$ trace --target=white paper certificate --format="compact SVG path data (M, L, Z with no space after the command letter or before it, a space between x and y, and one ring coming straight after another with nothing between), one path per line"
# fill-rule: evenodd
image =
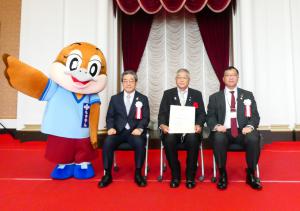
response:
M195 133L195 107L189 106L183 106L171 105L170 110L169 129L169 133Z

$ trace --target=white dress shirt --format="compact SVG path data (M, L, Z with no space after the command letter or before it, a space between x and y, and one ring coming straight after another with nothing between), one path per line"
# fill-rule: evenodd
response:
M188 88L187 88L183 91L178 88L177 89L177 90L180 102L180 104L182 100L183 101L183 105L182 105L183 107L186 103L187 98L188 94ZM182 94L183 92L183 99L181 99Z
M232 90L231 90L226 87L225 86L224 93L225 97L226 111L224 125L227 129L230 129L231 127L231 114L230 116L231 110L231 95L230 91L234 91L235 103L235 107L237 112L237 98L238 96L237 91L237 87L236 87ZM238 121L237 123L237 127L239 127L238 125Z
M127 97L129 94L130 98L130 102L129 111L132 104L134 98L135 92L134 90L132 93L128 93L125 91L124 90L124 94L123 98L125 106L126 106L127 102ZM126 123L125 127L128 131L130 128L130 127L128 123ZM128 111L128 113L127 116L129 113Z

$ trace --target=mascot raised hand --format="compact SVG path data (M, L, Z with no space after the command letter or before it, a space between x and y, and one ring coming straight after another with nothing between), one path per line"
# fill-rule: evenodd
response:
M50 68L50 77L45 76L42 72L28 65L21 62L15 57L5 54L3 56L3 60L6 65L5 75L10 85L17 90L27 95L42 101L47 101L47 105L44 114L41 131L48 135L48 139L45 156L49 160L57 164L50 176L54 179L65 179L73 177L79 179L88 179L95 175L91 162L96 156L98 123L99 118L101 101L97 93L103 90L106 84L106 63L105 58L100 49L93 45L88 43L81 42L72 44L62 49L55 61Z

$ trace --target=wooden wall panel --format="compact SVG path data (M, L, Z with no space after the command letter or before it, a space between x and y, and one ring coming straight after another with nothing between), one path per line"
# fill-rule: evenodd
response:
M2 60L2 53L8 53L15 56L19 56L20 25L21 13L21 0L0 0L0 53L1 57L0 64L0 119L16 119L17 105L17 92L9 86L4 76L4 64Z

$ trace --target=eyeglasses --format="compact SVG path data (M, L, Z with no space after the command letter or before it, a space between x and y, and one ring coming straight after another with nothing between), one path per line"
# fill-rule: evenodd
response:
M121 82L129 84L135 83L135 80L124 80Z
M177 80L188 80L188 77L176 77Z

